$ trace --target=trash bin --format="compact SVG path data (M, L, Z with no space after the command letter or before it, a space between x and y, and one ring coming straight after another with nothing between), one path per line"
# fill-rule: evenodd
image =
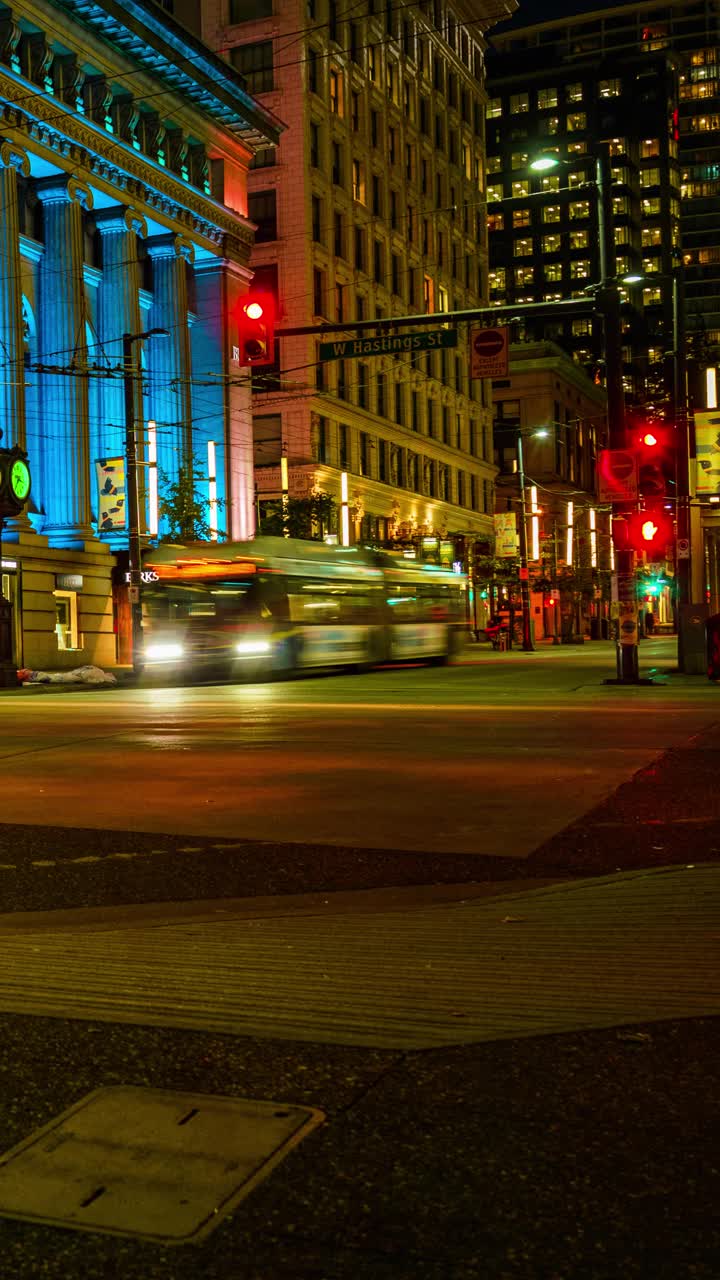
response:
M706 643L707 669L708 678L712 681L720 681L720 613L707 618L705 623Z
M707 674L707 652L706 623L709 618L709 605L703 604L680 605L679 616L679 637L678 650L680 671L687 674Z

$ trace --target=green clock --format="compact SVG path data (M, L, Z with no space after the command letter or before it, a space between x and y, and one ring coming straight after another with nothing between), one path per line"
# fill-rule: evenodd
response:
M31 485L30 471L26 462L20 458L16 458L12 465L10 475L10 487L13 498L19 503L24 503L29 494Z

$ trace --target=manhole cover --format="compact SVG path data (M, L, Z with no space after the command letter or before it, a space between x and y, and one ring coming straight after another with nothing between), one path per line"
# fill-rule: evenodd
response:
M325 1117L318 1110L269 1102L119 1086L96 1090L0 1158L0 1215L78 1229L131 1235L168 1243L195 1242L210 1232L275 1165Z

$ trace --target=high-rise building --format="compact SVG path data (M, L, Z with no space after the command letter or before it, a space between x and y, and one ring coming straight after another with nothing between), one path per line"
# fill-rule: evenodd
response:
M249 175L249 214L257 228L252 264L259 284L277 294L280 328L298 328L476 308L487 299L484 132L486 103L484 31L514 8L513 0L482 0L478 3L386 5L367 0L343 13L329 0L203 0L202 37L240 72L248 90L288 125L279 145L258 150ZM282 493L282 459L286 459L290 497L321 491L339 500L346 483L353 539L414 538L448 532L489 535L492 528L494 474L489 382L470 378L466 325L459 325L458 347L415 351L366 342L357 356L322 360L316 334L281 338L276 368L253 371L255 466L259 515Z

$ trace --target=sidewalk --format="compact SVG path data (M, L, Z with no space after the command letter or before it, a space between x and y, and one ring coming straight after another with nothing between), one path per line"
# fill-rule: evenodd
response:
M274 1101L276 1114L309 1106L325 1119L201 1243L175 1245L4 1218L1 1275L16 1280L91 1280L487 1280L679 1280L718 1276L717 1162L720 1038L720 867L668 868L486 896L482 886L457 888L458 900L433 904L339 897L172 907L102 909L0 920L5 961L0 992L0 1086L5 1151L103 1085L189 1093L186 1117L202 1112L207 1097ZM112 1200L112 1151L123 1147L122 1131L100 1147L103 1183L64 1160L63 1188L77 1184L75 1222L101 1192ZM192 1192L195 1156L178 1159L179 1184ZM166 1157L162 1184L173 1183Z

